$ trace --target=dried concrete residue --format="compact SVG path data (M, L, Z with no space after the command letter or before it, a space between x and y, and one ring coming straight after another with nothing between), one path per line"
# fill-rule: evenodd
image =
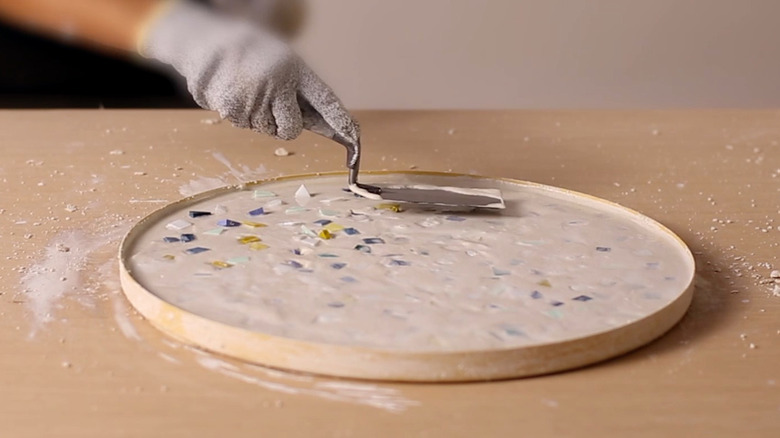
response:
M186 184L179 187L179 193L183 196L190 196L210 190L225 186L229 184L227 180L223 177L201 177L195 180L191 180Z
M128 339L138 341L142 339L129 317L130 310L125 302L124 298L119 291L112 294L112 298L114 314L114 318L117 325L122 334Z
M324 381L318 378L284 373L253 366L252 370L265 373L269 378L279 379L284 378L287 382L280 382L265 380L259 377L250 375L236 366L206 353L193 349L197 354L196 359L199 365L209 370L218 372L223 375L273 391L293 395L307 395L333 401L355 403L380 409L395 413L402 413L412 406L417 406L421 403L406 398L395 389L369 384L338 381Z
M228 168L228 172L215 177L198 177L179 187L179 193L183 196L190 196L210 190L237 183L243 183L262 178L267 173L267 169L262 164L256 168L252 169L245 165L233 165L221 152L213 152L212 157Z
M121 291L121 285L117 274L119 271L119 262L116 257L112 257L97 269L97 276L106 293L110 294L110 298L112 303L115 322L121 333L128 339L138 341L142 339L135 327L129 316L132 311Z
M251 169L245 165L241 165L233 166L231 162L220 152L215 152L211 154L215 159L227 167L230 173L241 183L253 180L266 173L267 171L264 165L261 165L255 169Z
M50 241L41 260L27 268L21 280L25 303L32 317L30 336L34 336L36 332L55 319L56 310L62 307L61 301L67 296L72 296L82 306L93 307L103 288L104 279L114 276L113 272L109 273L107 265L94 266L95 261L112 258L121 237L126 233L128 225L120 222L103 227L99 226L92 230L70 230L62 232ZM99 276L84 277L83 273L91 269L97 269Z

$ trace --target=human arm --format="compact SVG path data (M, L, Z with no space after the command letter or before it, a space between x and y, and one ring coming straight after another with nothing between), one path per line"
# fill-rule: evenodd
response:
M134 52L139 48L142 55L173 66L186 79L188 89L200 106L217 112L236 126L248 128L282 139L296 138L304 128L338 141L348 149L348 167L356 171L359 155L359 127L332 90L274 33L241 19L217 13L187 1L129 0L0 0L0 16L36 31L93 45L100 48Z
M160 7L163 0L0 0L0 16L3 20L52 37L89 45L98 49L128 52L134 52L136 48L136 36L156 8Z
M359 128L336 95L276 34L242 19L214 13L201 6L184 0L174 2L151 23L139 46L142 55L170 65L186 78L188 89L200 106L214 110L237 126L247 128L283 139L294 139L305 128L334 139L345 145L350 153L347 164L354 168L359 141Z

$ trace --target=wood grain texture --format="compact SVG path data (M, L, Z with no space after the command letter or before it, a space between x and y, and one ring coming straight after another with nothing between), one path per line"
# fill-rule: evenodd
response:
M235 181L226 167L211 154L221 152L239 173L265 166L267 176L341 169L344 151L307 135L284 146L295 155L275 158L272 151L282 143L227 126L199 123L212 115L197 111L0 111L0 209L0 230L5 257L0 258L0 344L4 350L0 358L0 435L17 437L210 436L509 436L521 433L531 436L776 436L780 421L778 297L773 296L768 274L778 267L778 169L780 165L780 111L687 111L627 111L367 112L357 114L364 128L365 169L422 169L482 174L528 180L585 192L625 205L664 223L690 245L699 267L691 310L667 335L643 348L596 366L543 377L474 384L388 384L354 387L332 379L268 372L192 351L169 341L131 311L119 292L113 265L119 238L138 219L166 202L181 198L179 189L207 177ZM21 280L27 270L54 266L51 250L56 242L72 242L73 267L65 270L74 286L52 301L49 323L34 322L35 296ZM68 213L66 204L79 207Z

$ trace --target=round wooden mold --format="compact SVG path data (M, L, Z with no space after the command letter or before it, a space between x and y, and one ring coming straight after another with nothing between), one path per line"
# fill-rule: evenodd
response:
M427 184L442 186L501 189L507 208L500 211L460 211L391 204L356 197L342 190L347 177L342 173L293 176L216 189L172 203L142 219L124 238L120 251L122 289L133 306L157 328L169 335L200 348L271 367L341 377L398 381L471 381L539 375L580 367L626 353L664 334L685 314L693 294L694 259L686 245L666 227L634 211L591 196L524 181L415 171L411 172L364 172L363 181L377 186Z

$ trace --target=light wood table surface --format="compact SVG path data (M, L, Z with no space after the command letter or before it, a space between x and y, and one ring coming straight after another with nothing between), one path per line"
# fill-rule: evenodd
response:
M694 304L681 323L658 341L624 356L586 368L544 377L473 384L403 384L345 381L266 370L194 350L166 338L133 312L118 289L116 255L118 240L140 217L187 193L219 184L289 174L342 169L344 150L308 134L288 144L222 124L203 123L215 115L199 111L94 111L0 111L0 232L0 437L245 436L358 437L627 436L778 437L780 428L780 296L773 296L772 270L780 268L780 111L621 111L361 112L365 169L411 169L460 172L523 179L580 191L620 203L658 220L680 235L695 253L698 267ZM284 146L295 154L277 158L273 149Z

